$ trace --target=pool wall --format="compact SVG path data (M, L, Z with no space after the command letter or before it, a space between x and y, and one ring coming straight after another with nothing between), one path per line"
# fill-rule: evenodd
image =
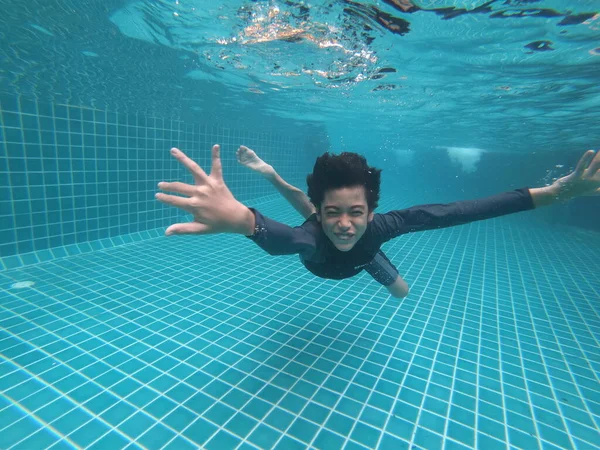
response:
M220 143L226 183L240 201L255 200L275 194L274 189L265 181L237 163L234 154L240 143L253 148L289 181L304 187L311 160L326 145L315 131L284 135L268 131L268 124L260 131L224 126L206 121L189 122L173 119L48 103L32 98L2 95L0 99L0 253L4 269L113 245L162 233L165 227L182 218L182 211L161 204L154 199L158 181L180 180L192 183L190 175L168 152L171 147L178 146L208 171L211 163L211 145Z

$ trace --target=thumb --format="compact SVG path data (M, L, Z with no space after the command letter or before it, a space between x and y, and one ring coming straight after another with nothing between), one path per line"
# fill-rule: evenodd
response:
M168 227L165 233L167 236L174 235L197 234L205 234L209 232L209 228L207 225L196 222L190 222L184 223L174 224Z

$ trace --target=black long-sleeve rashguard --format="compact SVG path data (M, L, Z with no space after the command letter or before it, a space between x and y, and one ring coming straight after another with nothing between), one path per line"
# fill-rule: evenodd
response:
M406 233L444 228L533 209L534 205L527 187L477 200L460 201L447 204L432 204L416 206L383 214L375 214L364 234L350 251L344 252L338 250L324 233L315 213L300 226L292 227L272 220L262 215L259 211L252 209L256 220L255 232L249 238L271 255L299 254L302 262L309 271L322 278L337 279L349 278L357 274L374 259L383 243Z

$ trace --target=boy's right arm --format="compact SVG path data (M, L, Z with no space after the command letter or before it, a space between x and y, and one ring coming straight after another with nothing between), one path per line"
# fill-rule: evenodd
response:
M178 207L193 215L193 222L174 224L167 228L166 235L187 234L232 233L245 235L270 254L276 255L301 253L305 256L310 255L316 247L314 234L301 227L293 228L262 216L258 211L250 209L235 199L223 180L219 145L212 147L212 169L209 176L192 160L179 150L174 148L171 152L192 174L195 181L194 185L177 182L161 182L158 186L161 190L176 193L181 195L173 195L158 193L155 197L163 203Z
M252 235L246 235L260 247L268 253L272 255L297 254L301 254L305 257L310 257L316 250L316 238L315 233L311 233L308 227L292 227L275 221L264 216L258 210L250 209L255 217L255 226Z

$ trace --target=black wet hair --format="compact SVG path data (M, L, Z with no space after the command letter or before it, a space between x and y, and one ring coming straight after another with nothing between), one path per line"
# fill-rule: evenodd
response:
M307 175L308 197L319 212L327 190L358 186L364 186L366 195L367 203L370 212L375 210L378 205L380 190L381 169L369 166L365 157L356 153L346 152L336 155L327 152L316 159L312 174Z

